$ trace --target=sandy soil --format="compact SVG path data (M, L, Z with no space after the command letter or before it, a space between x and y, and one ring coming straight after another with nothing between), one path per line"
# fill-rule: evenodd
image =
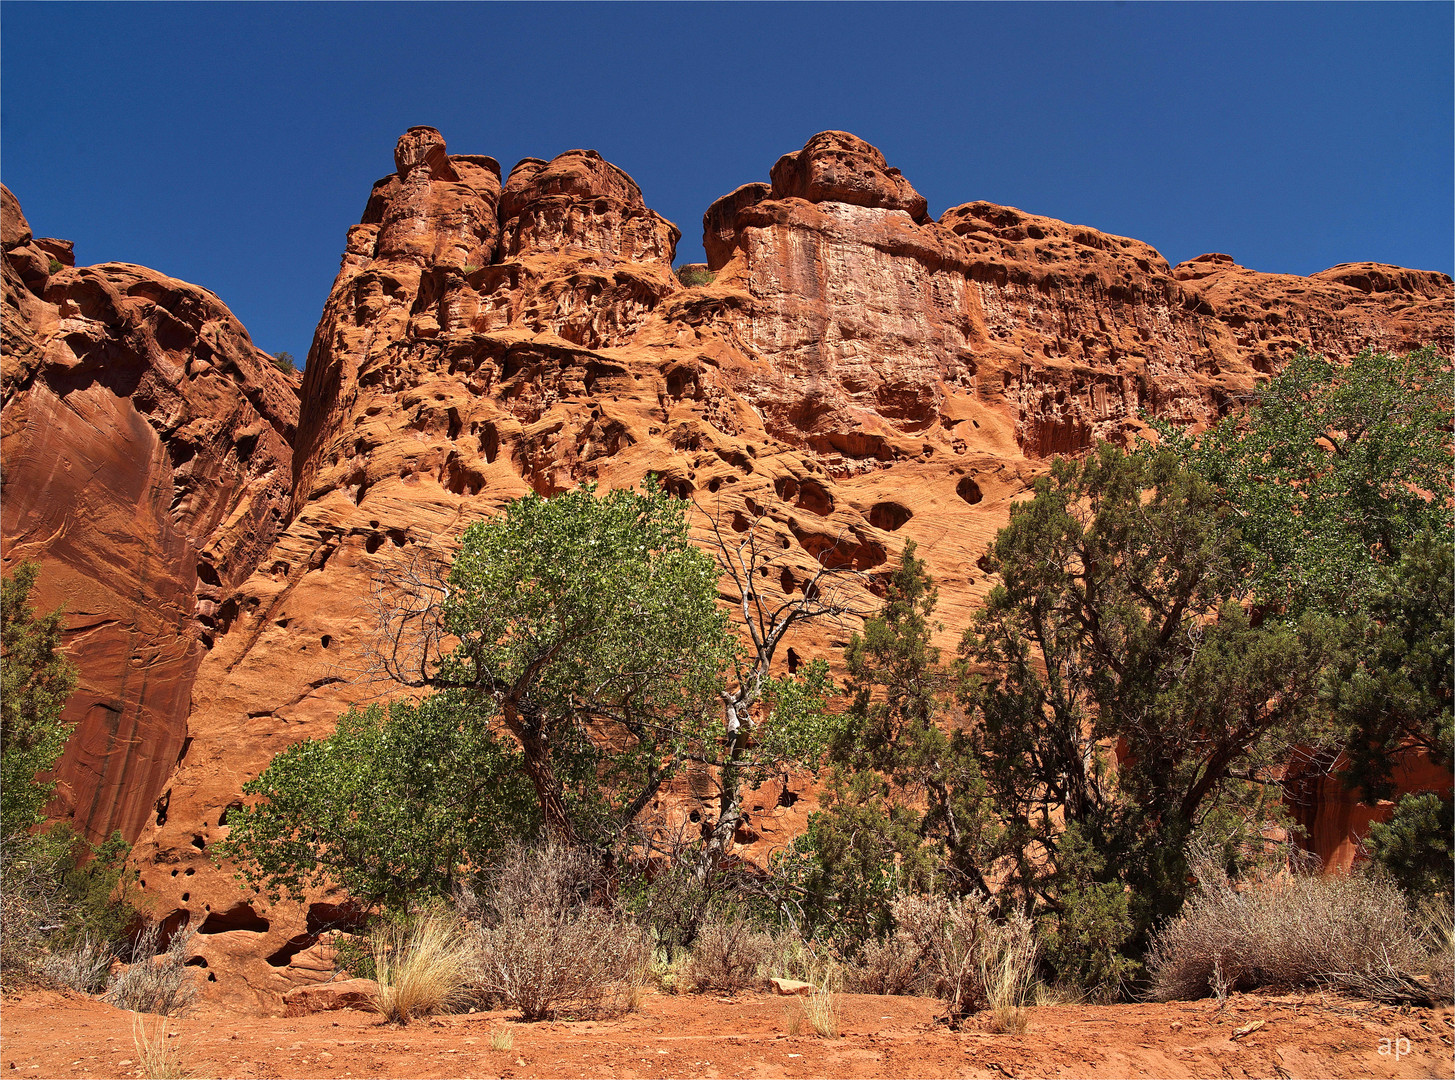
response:
M973 1028L955 1033L937 1021L938 1003L925 999L843 995L839 1039L789 1034L792 999L745 993L736 997L647 995L638 1013L606 1022L520 1023L504 1012L434 1018L399 1027L358 1011L325 1012L294 1018L243 1017L205 1004L173 1023L173 1040L191 1076L259 1078L362 1077L1335 1077L1448 1077L1452 1075L1452 1010L1395 1009L1320 995L1290 997L1234 996L1222 1010L1213 1002L1033 1008L1027 1034L1008 1037ZM5 1000L0 1022L0 1077L142 1077L130 1014L77 995L35 992ZM505 1029L513 1036L510 1050L492 1050L492 1033ZM1233 1033L1259 1019L1264 1025L1237 1039Z

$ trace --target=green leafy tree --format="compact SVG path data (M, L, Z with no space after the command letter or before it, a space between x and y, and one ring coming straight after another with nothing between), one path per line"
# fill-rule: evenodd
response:
M39 568L35 562L23 562L0 586L0 834L7 842L40 822L43 809L54 790L54 782L38 782L37 775L51 770L63 751L72 727L60 721L63 708L76 684L76 671L62 651L62 611L36 616L30 598Z
M1187 469L1210 483L1242 536L1257 601L1292 618L1309 608L1341 613L1357 609L1368 590L1380 587L1380 568L1396 562L1416 536L1430 532L1448 538L1453 524L1451 422L1455 389L1449 360L1430 347L1402 355L1366 349L1345 365L1303 352L1258 391L1251 405L1198 436L1154 420L1162 445L1178 455Z
M1160 440L1211 486L1239 524L1256 597L1267 617L1291 622L1308 613L1327 615L1338 634L1324 681L1324 700L1344 731L1345 782L1371 800L1391 797L1394 764L1406 753L1424 753L1448 774L1455 768L1455 725L1452 721L1452 646L1455 593L1451 570L1455 499L1451 429L1455 388L1450 362L1431 347L1403 355L1366 350L1345 365L1302 354L1260 390L1251 406L1197 437L1159 424ZM1452 840L1446 829L1432 837L1448 857Z
M725 614L716 607L716 573L711 559L689 543L682 504L651 484L642 492L618 490L599 497L591 485L547 499L532 495L510 504L503 515L469 525L449 575L430 596L388 598L391 648L383 663L389 673L406 684L454 689L474 711L477 724L505 731L520 748L520 767L534 789L546 832L557 842L610 846L691 754L721 728L720 680L734 649ZM422 632L407 641L402 629L412 622ZM452 639L457 643L442 656L433 647Z
M807 834L778 867L798 890L807 924L828 928L850 952L890 929L890 902L900 892L942 888L991 896L982 866L994 845L993 822L985 812L983 783L963 732L951 731L949 676L931 639L940 626L933 620L937 592L911 540L888 581L884 606L851 636L844 654L851 701L829 755L833 767L821 809L810 817Z
M1122 952L1135 956L1153 923L1178 907L1188 883L1187 845L1211 813L1250 786L1270 786L1290 744L1318 740L1312 709L1328 633L1317 620L1255 622L1245 609L1250 567L1232 512L1209 485L1167 452L1128 454L1104 443L1082 461L1057 460L991 545L987 568L1003 578L961 640L961 701L974 718L967 731L1008 851L1018 851L1004 883L1029 910L1042 910L1066 926L1077 920L1073 901L1104 884L1127 889L1128 921ZM1104 972L1116 967L1099 959L1089 966ZM1261 822L1248 822L1252 841Z
M246 806L228 813L229 836L218 846L217 857L236 860L244 879L276 900L283 892L300 900L306 888L339 884L363 904L400 908L421 897L447 897L461 876L492 864L507 847L532 837L540 824L530 786L520 771L519 750L476 722L474 711L458 693L441 693L416 703L404 700L346 712L332 736L297 744L280 753L260 776L245 786Z
M1449 538L1426 532L1409 540L1396 564L1382 569L1375 583L1368 588L1361 609L1343 620L1339 651L1325 676L1325 699L1348 730L1346 779L1372 802L1393 796L1392 769L1401 752L1420 752L1442 767L1447 776L1455 771L1455 717L1452 712L1452 671L1455 667L1455 603L1455 556ZM1451 838L1447 829L1443 839L1448 851Z
M273 355L272 360L274 366L280 371L287 375L295 375L298 369L296 359L290 352L283 351Z

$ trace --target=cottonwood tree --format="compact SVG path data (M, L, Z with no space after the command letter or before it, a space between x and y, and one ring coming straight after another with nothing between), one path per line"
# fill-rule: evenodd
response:
M711 558L689 543L683 505L650 483L642 493L619 489L598 497L592 484L547 500L533 494L509 504L502 515L470 524L448 574L425 567L383 581L379 597L386 641L376 660L388 676L407 686L453 691L474 713L476 724L503 728L519 746L521 769L533 787L546 833L561 844L609 846L718 722L721 676L734 650L725 615L716 605L716 573Z
M592 485L548 499L530 495L509 505L501 516L471 524L450 570L423 560L379 580L375 597L383 644L376 647L372 665L401 685L455 692L475 712L475 722L507 731L520 748L520 767L534 789L545 831L555 841L608 848L637 819L665 783L690 763L704 768L718 789L718 814L706 834L695 872L704 879L718 867L742 815L743 790L790 765L816 763L832 731L823 703L831 688L825 663L775 677L771 665L793 627L848 611L835 586L843 573L820 567L796 595L770 599L757 582L778 556L765 545L759 520L735 543L713 524L717 560L688 541L685 507L649 481L643 492L619 490L598 497ZM728 614L717 603L719 569L737 583L744 641L733 634Z
M243 787L248 804L228 812L229 835L218 846L216 856L236 861L243 879L276 900L284 893L300 901L308 888L338 884L363 906L402 909L421 897L448 898L463 876L493 862L511 846L529 839L540 823L530 787L520 768L518 748L474 721L474 713L456 693L443 692L415 702L405 700L348 710L331 736L292 745L277 756L260 776Z

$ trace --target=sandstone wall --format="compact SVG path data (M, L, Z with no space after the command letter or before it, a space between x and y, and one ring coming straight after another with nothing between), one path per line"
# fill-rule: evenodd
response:
M295 388L250 341L245 330L212 293L140 267L119 264L74 268L65 242L34 239L14 197L4 189L4 345L0 452L3 456L3 566L33 557L42 563L36 600L43 610L65 604L67 648L81 675L64 717L78 726L56 771L59 789L53 811L96 840L119 828L130 839L152 823L169 774L186 757L193 676L215 633L215 615L272 545L286 512L298 402Z
M164 762L126 824L156 910L202 925L199 952L220 990L270 1007L287 988L324 976L317 935L343 911L336 896L266 907L207 857L245 783L288 743L328 733L347 704L393 694L365 659L376 634L370 593L421 551L448 555L465 524L529 490L549 494L588 480L630 486L655 471L674 494L695 499L694 534L705 543L712 517L732 536L760 513L780 555L764 588L791 594L822 564L874 571L913 537L939 583L948 647L988 587L974 563L1050 456L1136 433L1142 411L1200 424L1214 420L1305 341L1333 356L1433 343L1451 353L1452 283L1447 276L1358 263L1306 278L1259 274L1212 254L1173 268L1146 244L978 201L930 218L923 197L872 147L848 133L826 132L708 208L703 224L712 282L686 289L671 272L678 230L647 208L634 181L590 150L519 162L506 177L491 158L450 154L438 131L414 127L398 142L394 173L376 183L347 245L308 358L295 438L281 414L284 385L237 349L228 379L192 376L188 350L219 349L212 336L176 333L132 365L166 386L179 357L185 401L160 411L189 421L154 423L164 393L108 389L105 405L146 450L118 463L94 453L116 502L141 506L143 490L170 503L181 480L170 446L186 423L214 422L205 468L215 500L152 505L128 526L153 561L96 540L134 575L141 564L171 621L150 632L198 673L157 715L157 726L115 759ZM38 291L7 268L5 437L8 486L12 435L59 390L28 389L13 425L8 372L70 347L53 290L96 278L130 299L135 267L68 271ZM759 858L803 826L803 778L791 778L751 803L739 850ZM38 523L13 526L7 485L6 551L53 545ZM244 463L223 432L249 430L244 402L270 424ZM820 627L793 644L802 656L834 650L852 627ZM684 777L658 811L692 805L692 779ZM84 478L61 502L102 505ZM192 580L192 544L218 584ZM79 560L78 580L100 579L97 554ZM184 726L189 748L179 761L170 746ZM862 608L876 606L867 580L856 587ZM35 266L15 239L16 267Z

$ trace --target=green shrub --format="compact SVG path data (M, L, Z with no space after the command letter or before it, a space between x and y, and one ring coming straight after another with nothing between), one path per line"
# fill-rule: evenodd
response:
M62 610L39 616L32 610L31 595L40 568L34 561L24 561L0 587L0 839L8 846L41 821L42 811L54 789L54 781L38 782L37 775L51 770L65 748L72 726L61 721L62 710L76 683L76 670L62 653Z
M676 269L675 274L682 285L689 288L702 286L711 283L714 279L715 275L704 267L694 264L684 264Z
M1452 871L1455 867L1455 854L1452 850L1452 837L1455 833L1455 802L1434 792L1404 794L1387 823L1371 823L1365 845L1373 863L1387 873L1412 900L1443 898L1448 906L1452 889Z

